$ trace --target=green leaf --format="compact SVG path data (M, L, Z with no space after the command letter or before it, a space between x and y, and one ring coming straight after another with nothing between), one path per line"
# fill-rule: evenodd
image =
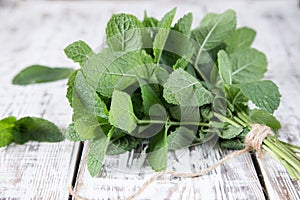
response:
M187 127L179 127L174 130L176 131L171 132L167 139L168 139L168 149L170 150L174 150L184 148L190 146L193 142L193 141L197 139L195 135L195 132L186 128Z
M160 66L156 66L158 67L155 67L151 78L150 81L154 83L161 84L159 85L164 85L169 76L169 72L167 70Z
M116 127L121 129L129 133L131 133L136 127L137 126L136 121L136 117L134 114L133 107L130 96L126 93L121 91L116 90L113 92L111 106L109 113L109 122Z
M252 29L247 27L244 27L237 29L229 38L225 40L225 44L227 45L226 51L230 53L237 51L243 48L249 48L251 45L256 35L256 32Z
M75 125L76 124L73 123L69 124L69 125L65 133L66 139L70 140L71 141L77 142L79 141L83 141L86 139L81 138L78 134L75 128Z
M96 137L91 141L88 157L87 164L88 170L91 176L93 177L99 174L100 170L102 166L105 155L109 144L110 140L115 128L113 126L108 133L107 136L105 134L101 134Z
M81 71L78 71L75 81L73 93L72 97L73 113L73 121L77 132L79 136L83 139L90 139L94 138L97 132L101 131L97 117L97 110L97 106L103 106L95 91L93 91L86 81ZM103 109L105 110L105 106Z
M0 120L0 147L3 147L8 145L13 142L14 138L13 137L12 130L15 125L16 119L15 117L11 116Z
M141 91L143 103L144 113L147 115L149 115L149 111L152 106L156 104L158 104L162 105L162 103L159 97L160 92L156 90L151 87L156 85L150 84L141 79L139 79L139 80Z
M108 119L109 112L104 101L95 93L95 108L94 106L95 111L95 115L100 118L104 119Z
M187 36L189 36L191 31L191 28L193 17L192 13L188 13L178 20L178 21L174 26L173 30L175 30Z
M222 148L236 150L244 149L245 147L245 143L244 143L238 139L232 139L230 140L223 140L219 141L221 149Z
M236 27L236 15L235 11L231 10L228 10L223 13L219 14L214 13L210 13L205 16L198 27L192 31L191 35L193 39L194 39L201 45L201 49L205 50L209 50L219 45L232 34Z
M281 125L279 121L272 115L264 111L264 110L255 109L250 111L249 116L252 122L255 123L266 125L275 130L277 130L281 128Z
M279 90L276 84L269 80L262 80L264 81L260 81L251 83L240 84L236 86L241 89L242 93L258 107L272 114L278 107L280 103L280 99L281 95L280 96Z
M133 93L131 96L131 100L132 102L135 115L138 119L140 119L144 118L145 114L144 115L143 101L141 96L142 96L140 92L136 92L138 93Z
M72 107L72 101L74 86L76 78L76 77L78 70L75 70L70 76L68 79L67 86L67 92L66 96L68 100L71 107Z
M236 137L243 132L243 127L236 127L231 125L227 125L229 126L224 127L223 131L222 129L219 135L219 137L221 137L223 139L232 139Z
M128 51L137 50L141 49L142 45L142 34L141 29L143 25L136 17L130 14L126 14L123 13L119 14L114 14L108 22L106 28L106 40L107 44L112 50L117 51Z
M149 17L148 18L147 13L148 12L144 11L144 18L142 22L145 28L146 27L151 27L149 28L157 27L159 22L159 20L157 20L157 19L153 17Z
M166 128L164 129L151 138L149 145L148 152L148 160L153 170L157 171L161 171L166 169L167 167L167 157L168 149L167 136L167 132Z
M115 52L107 50L105 50L90 58L82 69L84 75L88 77L87 81L89 85L93 87L98 92L105 97L111 97L112 93L115 89L119 90L123 90L133 84L137 82L137 77L142 78L146 80L150 78L153 70L153 58L144 51L119 52Z
M235 83L242 83L253 82L258 81L262 79L267 69L267 60L265 55L255 49L248 48L246 49L242 49L230 55L231 64L232 68L232 82Z
M245 97L245 96L241 91L241 90L234 85L227 85L225 88L225 92L226 98L228 101L229 102L228 105L227 105L233 112L234 110L235 109L228 106L230 106L229 104L230 104L235 107L241 107L248 106L248 101L249 99Z
M173 66L173 69L181 68L185 69L193 55L194 51L194 49L189 37L190 35L191 30L192 18L193 18L191 13L188 13L188 14L179 19L178 21L171 30L168 35L167 41L165 43L161 57L160 62L162 64L166 66Z
M58 127L53 123L44 119L33 117L25 117L16 121L12 133L14 138L14 142L18 144L23 144L31 140L31 141L46 142L59 142L64 140L63 134L62 133Z
M144 139L134 137L129 135L126 135L124 136L112 141L113 142L109 144L106 154L109 155L116 155L121 154L136 148L142 141Z
M74 70L71 68L51 68L46 66L38 65L32 65L28 67L19 72L13 79L12 83L15 85L26 85L38 83L52 82L55 81L68 78Z
M218 53L218 61L219 73L220 79L221 79L223 83L228 84L232 84L232 65L230 60L227 54L224 50L220 50Z
M84 42L80 40L75 42L74 42L66 47L64 50L65 53L67 57L71 59L75 62L80 64L80 66L83 66L84 64L89 58L93 53L92 49Z
M176 105L187 106L201 106L210 103L212 99L211 98L211 93L203 87L201 83L194 77L182 69L180 68L171 73L167 81L164 85L164 87L163 96L168 103L171 103Z
M232 10L228 10L223 13L219 14L214 13L210 13L205 16L198 27L191 32L191 38L198 42L199 46L197 48L194 66L197 67L201 57L205 51L212 49L218 46L219 45L232 34L236 27L236 13Z
M161 21L159 22L158 27L159 28L155 38L154 41L153 45L154 61L155 63L159 63L160 61L161 55L168 37L171 27L172 22L174 18L176 12L176 8L173 9L165 14Z
M171 67L173 66L174 69L181 68L185 69L186 67L189 63L190 62L194 52L194 47L189 37L179 32L175 31L171 30L173 31L170 31L166 42L165 43L162 54L160 60L160 64Z

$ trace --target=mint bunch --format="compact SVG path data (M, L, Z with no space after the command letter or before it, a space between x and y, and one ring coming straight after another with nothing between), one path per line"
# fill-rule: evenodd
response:
M253 29L246 27L236 28L236 13L232 10L228 10L220 14L214 13L207 14L196 28L191 27L193 18L192 14L188 13L174 23L176 9L172 9L160 20L149 16L145 13L143 21L132 15L123 13L113 15L107 24L105 47L98 51L94 51L84 41L76 41L65 48L65 55L81 66L78 70L73 71L68 80L67 97L73 110L72 122L66 132L67 139L74 141L91 141L87 164L90 174L95 177L100 170L106 155L114 155L123 153L137 148L148 153L146 158L154 171L161 171L167 168L167 151L184 148L204 143L212 136L218 136L218 141L221 147L232 149L241 149L246 147L245 138L255 123L268 126L276 133L281 127L280 122L272 115L280 103L280 96L279 90L275 83L270 80L263 80L264 74L267 70L267 60L265 55L251 46L256 34ZM262 145L263 149L279 160L285 167L293 179L300 179L300 159L297 155L300 151L300 147L282 142L275 136L267 136ZM250 101L255 105L254 109L248 107ZM31 138L35 134L30 130Z

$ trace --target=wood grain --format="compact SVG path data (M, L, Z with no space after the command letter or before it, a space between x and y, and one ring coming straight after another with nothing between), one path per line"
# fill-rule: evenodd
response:
M266 53L269 61L269 69L266 78L274 80L280 87L282 95L282 103L276 115L282 122L283 126L280 137L290 142L300 144L299 132L300 128L300 111L297 107L300 101L299 91L300 87L299 53L299 10L297 6L297 1L242 1L236 0L223 2L215 0L209 1L196 1L192 0L183 2L168 0L164 1L82 1L20 1L0 3L0 42L1 46L0 61L0 117L5 117L11 115L21 117L29 115L46 118L58 124L61 128L65 128L71 120L71 112L65 97L65 81L25 87L13 86L9 83L13 76L25 66L36 63L54 66L76 66L63 55L63 48L73 41L84 40L95 50L103 44L105 29L105 23L113 13L120 12L133 13L142 19L144 8L147 8L148 14L161 18L163 14L176 6L178 7L177 18L190 11L194 14L194 27L206 13L211 11L221 12L228 8L232 8L237 11L238 19L238 26L247 26L255 28L258 33L254 46ZM71 182L78 150L78 144L65 141L57 144L37 143L31 142L25 145L11 145L7 148L0 148L0 199L68 199L67 187ZM162 176L137 199L264 199L263 190L257 176L257 172L249 154L245 154L232 160L205 176L193 179L183 179L167 176ZM80 166L76 186L79 195L93 199L121 199L131 194L139 188L146 179L150 177L153 173L145 163L145 156L129 152L123 155L107 157L103 173L99 178L91 178L83 162ZM211 165L230 152L206 144L194 148L186 149L169 154L169 168L181 172L195 172ZM299 182L292 182L282 167L275 161L266 156L264 160L259 160L259 164L266 187L266 193L270 199L300 199L299 188Z
M174 177L167 175L161 177L147 188L138 199L232 199L264 199L264 195L256 174L251 158L249 154L245 154L230 161L205 176L197 178L189 179ZM149 179L154 173L149 166L145 162L145 155L131 152L122 155L114 156L107 156L102 173L98 178L92 178L87 171L85 163L81 164L76 185L77 194L88 199L123 199L131 195L143 184L145 180ZM181 150L169 155L169 164L168 168L180 172L195 172L205 168L215 163L230 152L221 150L217 147L213 148L214 141L193 148ZM89 148L86 145L85 151Z
M57 18L49 22L45 16L45 10L40 10L34 7L30 10L30 5L26 4L18 4L17 7L0 7L0 22L1 26L0 35L1 50L0 57L0 119L12 115L18 118L30 115L31 116L42 117L52 121L57 124L60 128L65 129L71 118L71 113L65 97L66 87L66 81L59 81L55 83L27 86L13 86L11 83L13 76L24 67L31 64L40 63L49 63L51 65L64 65L68 63L60 61L65 57L53 52L61 52L61 48L58 44L63 38L57 33ZM30 142L24 145L18 145L12 144L5 148L0 148L0 199L67 199L69 195L67 189L72 180L78 151L78 145L67 141L55 144Z

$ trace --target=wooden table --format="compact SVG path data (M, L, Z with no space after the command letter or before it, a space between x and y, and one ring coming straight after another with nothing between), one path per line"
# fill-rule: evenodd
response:
M63 49L70 43L80 39L85 41L95 49L104 41L104 29L106 22L114 12L130 12L142 18L144 9L147 9L149 14L160 18L167 11L176 6L178 7L177 18L191 10L194 15L194 27L208 11L221 12L228 8L236 9L238 18L238 26L248 26L258 30L254 46L267 54L269 63L266 78L274 81L279 85L282 96L282 102L276 116L281 120L283 127L279 134L282 139L300 145L300 94L300 12L297 0L257 1L196 1L115 1L17 1L1 0L0 6L0 118L13 115L19 118L27 115L45 118L54 122L64 130L71 120L71 111L65 97L66 87L66 80L45 84L22 87L11 85L11 78L25 66L36 63L54 66L76 66L64 56ZM30 142L24 145L12 145L0 149L0 199L69 199L68 185L74 185L78 195L91 199L123 199L136 191L153 172L147 167L142 167L144 156L136 156L131 153L107 158L102 175L97 178L91 178L82 159L85 155L86 145L66 141L54 144ZM267 199L300 199L300 182L293 182L281 165L267 156L261 161L248 153L233 159L205 176L192 179L180 179L168 176L161 177L147 189L138 199ZM170 155L170 168L183 172L194 172L211 165L230 152L216 147L212 149L201 146L176 152L178 159L174 162L174 155Z

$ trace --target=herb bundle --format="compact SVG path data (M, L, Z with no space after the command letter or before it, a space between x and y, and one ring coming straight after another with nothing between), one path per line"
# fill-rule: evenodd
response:
M240 149L245 147L245 137L255 123L267 125L275 132L282 126L272 114L278 108L280 101L280 94L275 83L269 80L262 80L267 68L267 60L263 53L251 47L256 31L246 27L236 29L236 14L232 9L220 14L212 13L205 16L198 27L191 29L192 19L192 14L188 13L171 26L177 9L173 9L160 20L145 15L143 21L138 20L135 16L128 14L117 14L112 16L106 27L106 47L99 52L93 52L91 48L82 41L78 41L68 46L65 50L67 56L81 65L80 69L75 71L69 79L67 96L73 109L73 123L68 127L67 138L76 141L92 140L88 158L88 169L92 176L97 175L102 165L105 155L119 154L131 150L146 141L149 165L156 171L166 170L167 166L167 150L174 150L203 143L209 135L218 135L220 147L232 149ZM263 143L263 148L279 159L291 174L292 178L297 179L300 174L300 161L296 154L300 148L282 142L275 136L268 136ZM249 101L256 105L256 109L250 109L248 105Z
M267 59L263 53L251 47L256 34L254 30L246 27L236 29L236 13L232 10L228 10L220 14L210 13L205 16L198 27L191 29L193 17L191 13L186 14L172 26L176 10L174 9L164 15L161 20L145 15L142 21L133 15L121 13L113 15L106 25L106 46L96 53L84 41L77 41L64 48L67 57L80 64L81 68L73 72L69 78L68 83L67 97L73 110L72 122L66 132L67 139L74 141L91 141L87 165L91 175L96 176L100 171L105 155L114 155L123 153L141 146L146 148L148 161L154 171L161 171L167 169L167 154L169 150L174 150L204 143L210 136L215 135L219 137L218 141L221 147L231 149L242 149L246 147L245 138L255 124L261 124L269 127L276 133L281 127L280 123L273 115L280 102L280 93L275 83L269 80L262 80L267 69ZM300 151L300 147L280 141L276 135L266 136L262 144L262 148L280 161L285 167L293 179L298 179L300 175L300 159L297 155ZM252 109L248 106L250 101L256 106Z

